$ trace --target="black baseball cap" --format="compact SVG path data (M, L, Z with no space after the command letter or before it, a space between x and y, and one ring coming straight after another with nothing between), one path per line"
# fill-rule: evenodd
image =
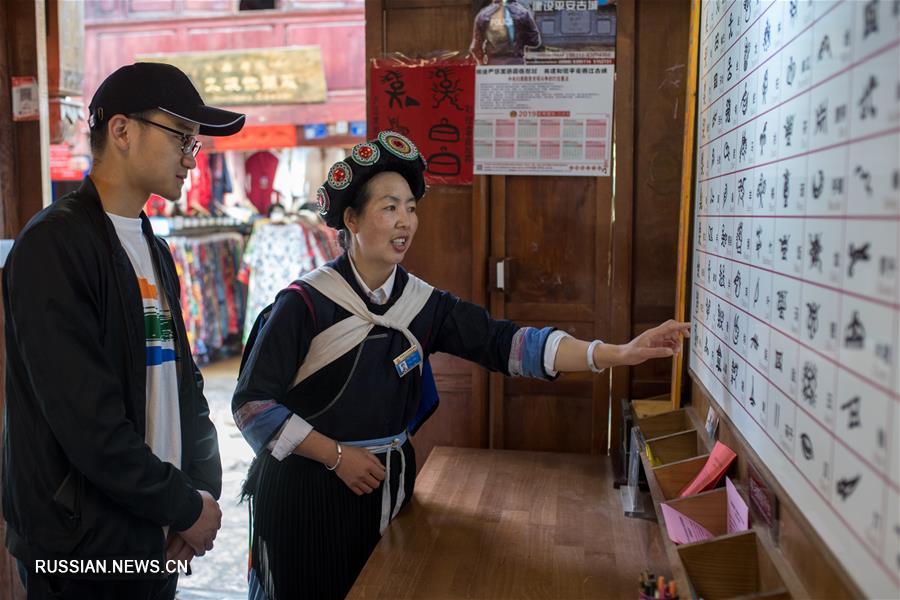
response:
M200 95L187 75L175 66L162 63L139 62L119 68L105 79L96 90L89 106L89 124L92 129L104 126L107 120L117 114L131 114L147 110L158 109L174 116L200 125L199 134L211 136L229 136L242 130L246 115L205 105Z

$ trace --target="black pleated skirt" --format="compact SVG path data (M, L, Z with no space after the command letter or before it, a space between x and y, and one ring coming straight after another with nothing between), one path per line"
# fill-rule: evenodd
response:
M320 463L292 454L279 462L266 452L260 455L252 507L251 565L268 600L340 599L346 596L380 538L379 528L381 516L382 488L360 496L351 491L335 473L328 470ZM416 471L415 452L408 441L402 448L406 458L405 503L412 497ZM391 460L391 507L396 500L401 468L400 455L394 451ZM385 463L385 455L378 455L381 462Z

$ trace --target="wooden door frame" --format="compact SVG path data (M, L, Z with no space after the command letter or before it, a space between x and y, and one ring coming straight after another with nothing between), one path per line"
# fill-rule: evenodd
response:
M610 245L612 258L610 276L609 331L611 342L624 344L632 338L632 257L633 253L635 130L634 113L635 91L635 64L636 8L634 0L622 0L617 3L616 42L616 78L614 98L614 182ZM612 369L609 401L611 418L609 446L612 455L617 458L621 440L621 399L631 397L631 370L628 366Z

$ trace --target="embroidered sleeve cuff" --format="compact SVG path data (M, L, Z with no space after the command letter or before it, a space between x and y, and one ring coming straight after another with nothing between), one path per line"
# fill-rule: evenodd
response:
M549 327L541 329L530 327L525 327L518 330L513 336L509 360L509 373L513 376L524 376L545 379L554 379L557 375L546 370L544 358L547 350L548 340L555 328Z
M272 400L266 401L256 401L248 402L240 407L234 414L234 420L242 434L257 455L264 448L269 441L275 438L277 432L292 414L288 408Z
M544 370L549 376L554 377L558 375L558 371L554 370L556 358L561 340L566 337L571 337L569 334L561 330L554 330L549 336L546 341L543 359Z
M279 461L283 460L287 456L295 449L297 445L304 441L313 428L307 421L296 415L292 415L274 442L272 449L272 457Z

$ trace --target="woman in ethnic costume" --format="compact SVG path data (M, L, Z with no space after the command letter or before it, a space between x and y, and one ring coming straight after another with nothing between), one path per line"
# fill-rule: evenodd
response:
M520 327L511 321L492 319L484 309L426 284L399 266L417 231L416 206L425 193L425 162L410 139L393 132L381 132L375 140L355 146L350 156L331 167L327 181L317 192L320 212L329 226L338 230L345 254L290 285L258 319L248 342L232 405L235 421L257 455L244 488L251 499L251 565L249 598L253 600L339 599L346 595L390 521L412 496L416 470L415 450L407 439L436 408L437 395L426 358L434 352L446 352L508 375L554 380L560 371L600 370L609 366L638 364L650 358L668 357L679 351L690 325L670 321L622 345L581 341L553 328Z

